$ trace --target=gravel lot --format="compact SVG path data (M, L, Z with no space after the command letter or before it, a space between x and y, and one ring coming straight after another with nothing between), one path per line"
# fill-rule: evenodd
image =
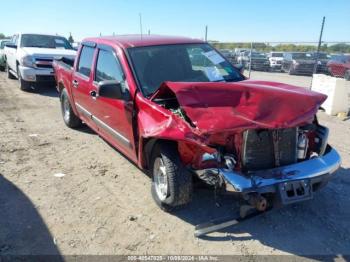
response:
M53 87L42 88L35 93L26 93L19 90L16 81L7 79L4 73L0 74L0 254L59 254L63 255L78 254L228 254L245 255L294 254L304 258L315 254L336 256L340 254L350 254L350 120L344 121L319 113L320 121L331 129L330 142L341 153L343 164L335 179L311 201L276 210L259 217L201 239L196 239L193 235L194 225L237 211L237 202L226 197L221 200L221 207L216 207L212 191L201 189L196 190L193 202L187 209L173 214L164 213L154 203L150 194L150 180L146 175L94 133L87 127L80 130L72 130L66 127L62 120L57 95ZM311 77L291 76L280 73L263 73L253 72L252 78L267 79L301 85L306 87L310 85ZM53 176L61 173L66 175L62 177Z

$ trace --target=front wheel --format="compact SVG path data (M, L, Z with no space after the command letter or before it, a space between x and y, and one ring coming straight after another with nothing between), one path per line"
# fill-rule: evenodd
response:
M153 151L151 160L152 180L152 187L151 189L153 198L159 207L165 211L171 211L174 209L182 207L190 203L192 195L192 176L183 166L180 159L176 144L168 143L157 144Z
M61 110L64 122L68 127L72 128L76 128L81 126L82 125L82 121L76 116L71 106L66 88L61 91L60 97L61 105Z
M10 79L16 79L14 75L10 72L10 68L8 64L6 64L6 68L7 78Z
M22 79L21 73L18 67L17 66L17 70L18 80L19 88L23 91L28 91L32 88L32 84L29 82Z

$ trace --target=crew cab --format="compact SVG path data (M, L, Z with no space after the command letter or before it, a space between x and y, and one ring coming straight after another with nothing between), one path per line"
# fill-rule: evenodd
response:
M128 35L85 39L80 46L75 61L65 59L54 61L54 68L60 100L63 119L67 127L78 128L83 122L152 177L151 193L156 203L163 209L168 211L188 204L191 199L194 177L218 189L241 196L258 210L265 210L274 198L283 205L311 199L314 192L326 185L340 165L340 155L327 143L328 129L317 122L316 113L327 96L303 88L275 82L247 80L240 72L209 44L200 40L178 37Z
M302 52L292 52L288 53L284 53L284 56L282 64L282 72L286 72L290 75L298 74L305 75L312 75L316 61L314 56L312 53Z
M13 79L17 78L18 80L20 89L25 91L35 88L36 85L42 83L54 83L54 78L52 64L54 58L58 58L63 56L69 58L74 58L76 54L68 41L63 37L55 35L33 34L25 33L27 34L20 33L13 36L10 43L7 43L4 50L8 78Z

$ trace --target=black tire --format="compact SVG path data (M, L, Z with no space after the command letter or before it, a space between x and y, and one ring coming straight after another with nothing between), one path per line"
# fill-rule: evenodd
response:
M182 164L178 152L176 144L170 143L161 143L156 145L152 153L151 161L152 185L151 190L153 199L162 210L169 212L175 209L178 209L186 205L191 202L193 188L192 187L192 176L186 168ZM160 196L159 189L157 189L157 161L162 161L164 167L165 167L167 186L167 190L166 198Z
M8 79L16 79L16 78L10 71L10 69L7 63L6 66L6 70Z
M17 72L18 80L19 88L23 91L28 91L32 89L32 83L31 83L27 81L23 80L20 72L18 66L17 67Z
M347 70L344 75L344 79L348 81L350 81L350 70Z
M4 72L5 70L5 66L0 66L0 71Z
M81 126L82 125L82 121L76 116L71 106L71 104L69 100L68 94L66 90L67 89L63 89L60 94L61 109L62 115L64 122L68 127L73 128L77 128Z

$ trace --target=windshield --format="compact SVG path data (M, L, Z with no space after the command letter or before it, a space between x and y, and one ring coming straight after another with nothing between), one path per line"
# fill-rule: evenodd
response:
M4 49L5 45L11 41L0 41L0 49Z
M183 82L232 82L244 80L243 76L215 50L209 44L181 44L179 45L168 45L130 48L128 50L137 77L144 95L148 96L154 93L164 81Z
M261 53L252 52L252 57L257 58L267 58L267 56L265 54Z
M271 57L283 57L283 53L273 53L272 52Z
M292 58L295 59L301 59L308 60L313 59L313 58L312 54L308 53L292 53Z
M73 49L69 42L63 37L55 36L43 35L27 34L23 34L21 40L21 47L32 47L43 48L64 49Z
M318 59L330 59L331 58L328 54L324 53L319 53L318 55ZM317 54L318 53L315 53L315 57Z

